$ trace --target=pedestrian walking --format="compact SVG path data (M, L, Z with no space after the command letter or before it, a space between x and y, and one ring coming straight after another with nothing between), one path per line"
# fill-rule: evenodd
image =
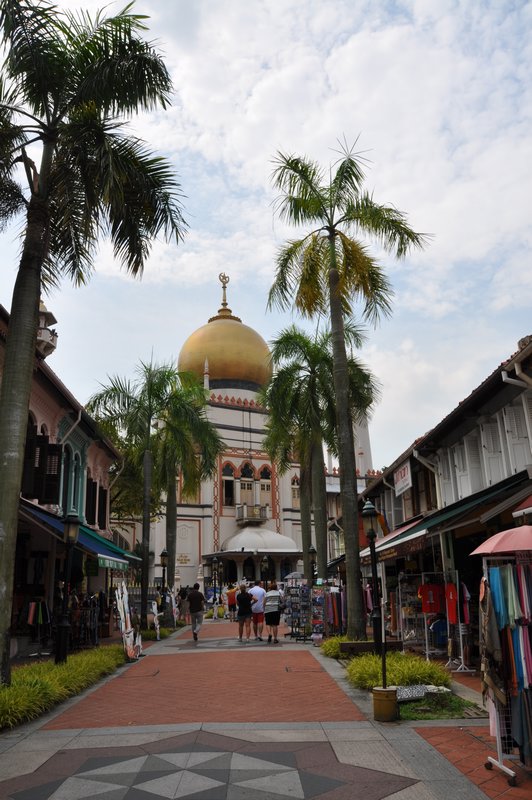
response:
M190 624L190 612L188 598L189 586L180 588L178 595L179 601L179 619L184 620L186 624Z
M263 641L262 636L264 621L264 601L266 593L261 584L260 580L256 580L254 586L249 591L251 595L255 598L252 611L253 629L256 640Z
M269 590L266 592L264 605L265 613L265 622L269 629L268 642L270 644L273 638L273 643L278 643L278 629L280 621L281 609L284 602L284 594L278 589L276 581L271 581Z
M244 626L246 633L246 641L250 642L252 611L252 606L256 599L248 592L246 583L242 583L240 587L240 592L236 595L237 611L237 618L239 629L239 642L243 641Z
M200 589L199 583L195 583L192 590L190 590L188 594L189 610L194 641L197 641L203 620L203 617L205 609L205 598Z
M229 583L226 592L226 596L228 612L228 616L230 621L235 621L237 608L236 597L238 590L232 583Z

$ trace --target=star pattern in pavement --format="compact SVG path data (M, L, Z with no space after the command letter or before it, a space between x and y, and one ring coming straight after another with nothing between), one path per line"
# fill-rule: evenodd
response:
M78 764L60 779L46 780L39 784L33 779L31 788L18 787L6 796L11 800L83 800L88 797L97 800L153 800L158 797L173 800L254 800L348 800L380 800L411 785L414 781L405 777L339 763L329 743L289 742L280 745L251 743L215 734L198 734L194 742L189 735L178 736L143 747L130 748L120 757L120 748L113 748L113 755L108 755L102 750L77 753ZM64 760L57 763L56 770L65 772L67 751L52 758ZM48 777L53 774L53 765L49 764L45 772Z

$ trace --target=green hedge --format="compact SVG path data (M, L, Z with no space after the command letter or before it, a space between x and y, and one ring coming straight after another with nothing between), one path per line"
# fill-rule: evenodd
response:
M157 641L157 636L155 628L151 628L149 629L144 629L141 631L142 641ZM174 632L173 628L160 627L160 640L166 639Z
M320 647L321 652L327 657L337 659L341 658L340 643L348 640L346 635L341 636L337 636L331 637L323 641Z
M57 665L52 661L43 661L13 668L11 686L0 686L0 729L11 728L38 717L69 697L76 695L96 682L102 677L113 672L125 662L124 651L122 645L111 645L69 655L66 663Z
M450 687L451 677L445 668L438 663L428 661L424 658L413 654L406 654L399 652L387 653L386 659L387 685L406 686L420 684L425 684ZM375 686L382 686L381 656L372 654L367 654L352 658L346 668L348 681L358 688L370 690Z

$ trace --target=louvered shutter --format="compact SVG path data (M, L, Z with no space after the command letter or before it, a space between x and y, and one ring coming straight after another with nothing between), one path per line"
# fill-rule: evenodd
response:
M60 505L60 485L62 458L62 446L57 444L50 444L48 441L40 454L40 459L44 467L43 471L42 488L39 498L39 502L43 504Z
M37 492L35 485L35 480L37 449L37 430L36 426L28 426L25 447L21 493L23 497L31 499L35 497Z

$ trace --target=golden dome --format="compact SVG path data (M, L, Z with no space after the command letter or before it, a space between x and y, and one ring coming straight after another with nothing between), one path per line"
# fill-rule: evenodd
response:
M179 355L178 364L179 371L190 371L203 380L207 360L207 368L210 388L241 388L255 391L267 383L271 375L270 352L265 340L253 329L243 324L240 318L233 315L226 302L226 286L229 280L223 273L219 276L223 286L222 306L216 315L210 318L207 324L194 331L185 342Z

